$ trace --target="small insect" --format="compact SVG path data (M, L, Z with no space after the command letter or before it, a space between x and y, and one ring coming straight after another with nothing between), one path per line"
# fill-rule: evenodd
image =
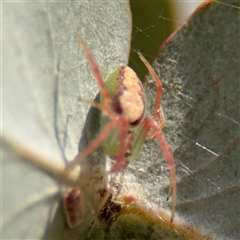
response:
M164 155L170 171L170 182L169 191L167 197L167 201L172 195L172 211L170 221L173 222L176 203L176 181L174 160L172 152L161 130L165 125L165 118L161 107L162 89L162 83L146 59L139 53L139 56L148 69L156 84L156 94L153 112L153 117L145 116L146 104L146 98L142 84L134 71L127 66L122 66L118 68L104 81L97 65L85 43L79 36L77 36L80 43L89 62L98 84L100 92L100 103L93 102L89 102L89 104L101 110L101 120L100 118L101 130L97 136L82 153L78 154L73 161L69 162L66 167L66 172L73 170L79 164L90 154L102 144L105 149L105 153L115 162L109 173L111 177L110 182L110 193L105 198L105 202L108 201L110 194L114 187L115 181L117 174L126 168L131 160L136 159L145 140L156 137Z

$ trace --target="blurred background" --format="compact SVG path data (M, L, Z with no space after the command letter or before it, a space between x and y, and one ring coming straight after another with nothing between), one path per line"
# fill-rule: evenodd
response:
M151 63L157 55L159 48L167 37L191 15L195 10L203 1L171 1L173 0L167 1L160 0L154 1L146 1L130 0L133 20L132 39L130 58L129 62L129 66L133 68L138 74L142 80L147 72L147 71L144 65L140 60L135 51L139 51L144 54L147 60Z

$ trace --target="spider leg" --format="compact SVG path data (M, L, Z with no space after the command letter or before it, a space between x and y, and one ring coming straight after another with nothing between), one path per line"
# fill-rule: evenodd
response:
M176 204L176 175L175 171L174 158L171 150L169 145L166 140L161 130L154 120L148 117L146 119L147 123L146 125L148 129L149 128L151 127L153 130L154 135L158 141L159 144L163 152L163 154L165 158L169 168L170 174L170 183L169 190L167 198L167 201L171 195L172 197L172 211L170 221L172 222L174 217Z
M117 117L116 119L112 119L107 125L98 135L85 150L77 155L72 161L68 163L65 169L67 172L72 170L74 167L80 163L89 155L101 145L104 140L106 140L110 133L116 128L119 123L119 119Z
M99 211L101 210L108 200L111 195L114 195L114 199L117 198L117 197L121 191L122 185L123 184L117 185L117 191L115 190L114 192L114 188L116 188L116 178L118 177L119 173L122 173L122 169L123 170L128 166L129 162L129 160L128 159L124 157L125 158L115 158L114 160L116 161L109 173L111 174L111 177L109 183L109 188L106 193L99 205L98 210ZM121 180L122 182L122 179Z
M119 144L119 148L118 152L116 156L110 156L112 159L116 161L111 170L110 171L111 174L120 172L121 171L126 168L129 163L129 161L126 156L129 142L128 135L129 123L128 119L124 116L120 116L119 122L120 124L120 129Z
M115 162L110 171L111 177L109 184L109 191L112 192L113 192L113 190L116 186L116 178L120 172L126 168L128 166L129 162L129 161L126 156L127 154L129 142L128 134L129 128L129 123L128 119L124 116L121 116L120 119L121 124L120 125L119 148L118 152L116 156L110 156Z
M90 66L98 83L100 91L104 99L104 101L107 107L110 109L111 105L111 99L109 94L107 90L103 79L99 69L86 44L81 37L77 34L77 38L84 51L85 54L90 64Z
M140 58L148 69L152 77L155 82L156 86L156 92L154 108L154 114L153 112L154 118L157 122L158 128L163 128L165 125L165 119L161 105L162 93L162 84L161 80L160 80L150 64L148 62L143 56L141 53L138 53ZM146 138L149 139L153 138L155 136L153 132L149 132Z
M119 173L127 167L129 163L129 160L125 156L127 152L128 148L129 141L128 134L129 122L127 118L125 116L121 115L119 118L118 125L120 125L120 134L118 139L119 143L119 149L116 156L110 156L115 162L109 173L111 176L109 183L109 187L99 205L98 210L99 211L104 207L108 200L110 196L114 194L114 189L116 186L116 179ZM120 189L119 188L115 195L115 199L116 198L120 191Z

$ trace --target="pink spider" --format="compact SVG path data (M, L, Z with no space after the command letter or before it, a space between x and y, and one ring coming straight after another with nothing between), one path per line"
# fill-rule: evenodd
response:
M153 117L145 116L146 103L146 99L143 87L141 82L134 71L127 66L122 66L116 69L104 82L99 69L95 61L83 40L78 36L79 41L89 62L98 84L100 92L100 103L92 102L89 104L101 110L101 120L100 118L101 130L97 136L82 153L80 153L66 166L66 171L70 171L101 145L105 147L105 152L109 157L115 161L114 165L110 171L111 176L110 185L110 193L114 186L116 175L127 167L131 160L136 159L143 144L145 139L156 138L162 150L169 168L170 174L170 182L169 191L167 197L167 201L172 195L172 209L170 221L173 222L176 203L176 181L174 160L172 152L161 130L165 124L165 120L161 106L162 92L162 83L146 59L140 53L139 56L149 71L156 84L156 95L153 113ZM105 200L108 200L111 193L105 196Z

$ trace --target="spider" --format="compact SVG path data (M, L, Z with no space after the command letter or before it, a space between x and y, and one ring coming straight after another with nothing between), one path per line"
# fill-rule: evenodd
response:
M161 130L165 125L165 120L161 105L162 91L162 84L159 78L145 58L139 52L139 56L149 71L156 84L156 94L153 112L153 117L145 116L146 103L146 99L143 87L141 82L134 71L129 66L122 66L118 68L104 81L97 65L86 44L78 34L77 36L78 40L89 62L98 84L100 92L100 103L94 102L87 102L91 105L101 110L101 114L100 123L101 127L100 131L96 137L83 152L78 154L72 161L67 164L65 171L68 172L72 170L86 158L90 154L101 145L103 145L106 153L109 157L115 161L109 173L111 177L110 182L110 192L112 191L117 174L126 168L131 160L136 159L145 140L146 139L156 138L162 150L170 171L170 182L167 200L172 196L172 208L170 222L173 222L176 203L176 181L174 160L172 152ZM103 206L108 200L111 193L105 196L105 202L101 205Z

